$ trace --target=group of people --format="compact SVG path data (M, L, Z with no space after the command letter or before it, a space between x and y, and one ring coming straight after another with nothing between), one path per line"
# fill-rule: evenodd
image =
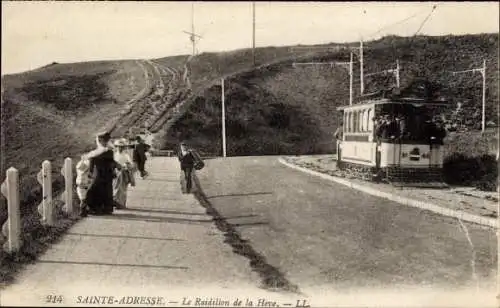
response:
M386 139L402 137L406 136L408 132L405 118L400 115L395 116L386 114L385 115L374 118L375 136L378 139Z
M375 125L375 136L377 140L390 139L402 139L425 140L429 140L435 142L442 143L446 135L446 130L441 119L437 118L431 119L424 119L423 116L416 116L409 119L399 113L396 116L385 114L374 119Z
M420 116L415 116L411 120L400 114L395 115L385 114L373 118L374 126L374 135L376 140L399 139L406 139L421 140L428 139L434 142L441 143L446 136L446 129L441 118L428 119L424 119ZM343 136L343 123L342 120L334 135L337 140L342 140Z
M127 139L122 138L111 142L111 135L107 132L96 135L96 148L82 156L76 167L77 171L77 192L80 202L81 216L94 215L109 215L113 213L114 208L121 209L126 208L128 186L135 186L135 174L138 170L142 179L148 176L148 172L144 169L147 158L146 154L150 149L150 145L146 144L141 137L137 135L135 144L130 145ZM187 194L191 192L192 186L192 169L202 169L204 164L197 152L189 148L185 142L181 142L178 152L178 157L184 176ZM132 158L127 152L129 147L133 148Z
M135 172L137 168L142 178L146 177L148 174L145 168L145 163L147 159L146 152L151 148L138 136L136 139L136 143L133 147L133 155L132 159L126 150L130 146L126 139L117 139L112 143L110 134L106 132L97 135L96 140L96 148L82 156L76 167L77 171L76 185L77 183L77 193L81 202L81 216L87 216L88 214L99 215L107 215L112 214L114 208L126 208L127 192L128 186L135 186Z

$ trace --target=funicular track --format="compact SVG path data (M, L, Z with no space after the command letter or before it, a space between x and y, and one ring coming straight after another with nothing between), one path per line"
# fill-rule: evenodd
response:
M143 69L145 73L146 85L144 89L133 99L128 102L120 114L112 131L114 135L125 136L131 128L137 129L151 133L156 133L166 126L170 127L180 116L185 110L185 102L190 98L190 84L186 82L188 72L185 65L183 74L175 68L164 66L152 60L142 60L137 62Z
M144 107L144 102L148 96L150 96L154 89L154 85L153 80L154 77L150 69L145 61L138 62L145 71L145 76L146 84L145 88L141 92L138 97L129 101L122 111L120 116L115 127L112 131L115 134L119 135L123 135L128 129L136 120L138 116L145 112Z
M147 123L150 119L154 117L155 111L157 112L156 107L156 101L161 100L164 94L165 90L165 86L160 73L157 67L150 61L146 60L149 70L152 76L151 80L153 85L150 95L142 102L142 106L143 105L134 120L129 123L129 127L138 127L142 129L147 128Z
M189 97L189 93L188 89L181 78L179 73L176 69L160 65L152 62L152 65L155 65L162 76L169 75L172 77L168 85L167 90L161 101L160 105L157 104L159 113L152 118L147 129L154 134L164 127L167 122L176 116L179 112L178 106Z

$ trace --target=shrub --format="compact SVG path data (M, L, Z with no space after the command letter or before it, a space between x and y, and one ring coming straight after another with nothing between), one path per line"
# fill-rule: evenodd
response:
M489 191L495 191L497 187L498 165L496 158L492 155L485 154L480 156L468 156L462 153L452 153L451 155L445 158L443 167L445 180L448 184L473 186L479 189Z

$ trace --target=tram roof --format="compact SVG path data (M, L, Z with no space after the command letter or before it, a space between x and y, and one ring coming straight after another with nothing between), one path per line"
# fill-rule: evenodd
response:
M348 105L337 107L337 110L353 109L357 109L361 106L380 105L389 104L412 105L416 107L429 106L435 106L433 107L442 106L449 106L449 102L444 100L439 100L429 101L428 99L418 98L400 98L394 99L384 98L382 99L368 99L361 102L350 105Z

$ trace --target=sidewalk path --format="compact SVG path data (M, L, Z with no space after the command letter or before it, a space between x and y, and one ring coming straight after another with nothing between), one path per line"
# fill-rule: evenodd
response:
M201 296L198 291L211 296L215 294L209 289L220 290L234 288L256 292L265 292L258 289L259 281L257 274L251 271L246 258L233 253L231 247L224 243L224 236L216 227L212 220L192 194L182 194L179 181L180 173L178 163L175 158L154 157L149 160L146 166L151 175L144 180L138 179L137 186L129 190L128 209L116 210L112 216L89 217L81 220L65 234L61 241L49 249L35 264L27 266L19 275L15 284L1 291L1 306L20 305L49 305L43 301L49 295L62 295L65 301L59 305L75 305L76 296L117 295L137 296L144 294L159 296L170 296L174 300L182 300L174 290L183 289L192 296Z

